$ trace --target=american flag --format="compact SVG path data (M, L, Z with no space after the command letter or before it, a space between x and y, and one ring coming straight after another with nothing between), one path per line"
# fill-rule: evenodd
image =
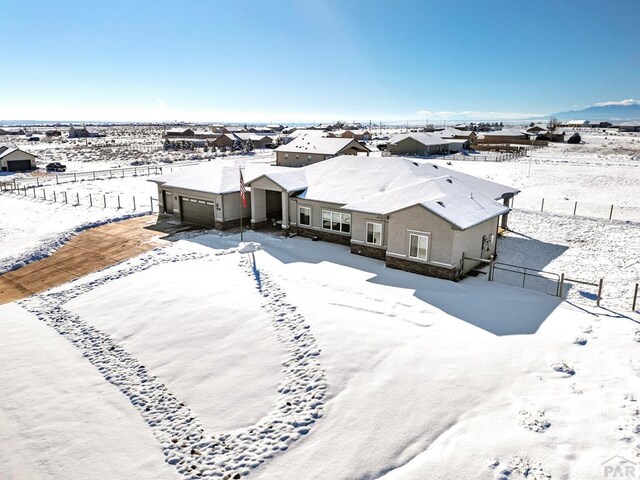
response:
M243 206L243 208L247 208L246 199L246 190L241 169L240 170L240 194Z

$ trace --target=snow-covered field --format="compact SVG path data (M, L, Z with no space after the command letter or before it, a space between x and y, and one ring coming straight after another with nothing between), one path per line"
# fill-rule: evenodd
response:
M454 283L385 268L383 262L350 254L345 246L248 232L245 238L263 244L255 256L237 254L238 235L227 234L184 235L184 239L48 292L0 308L0 479L220 478L301 479L605 479L603 462L617 455L640 464L640 314L630 312L632 286L640 280L640 217L635 217L640 176L639 137L594 133L583 136L584 146L556 145L534 151L529 174L529 158L508 162L453 162L453 168L521 188L509 220L512 231L498 243L498 260L594 282L604 277L603 308L595 308L593 287L569 284L566 302L538 291L488 281L484 275ZM0 193L0 270L41 257L56 248L78 229L134 212L126 209L66 205ZM146 176L69 183L54 188L85 195L157 196ZM580 210L583 204L618 206L631 218L611 221L579 215L599 216L595 210ZM538 196L548 204L579 201L577 216L539 213ZM215 159L226 164L273 161L273 154Z
M1 348L3 392L0 409L5 417L0 467L10 478L59 478L50 472L92 472L95 464L117 464L122 477L135 478L142 466L149 466L143 478L251 475L261 479L300 478L601 478L601 463L615 454L635 459L640 453L637 403L640 387L638 324L626 318L608 316L606 311L586 312L547 295L472 278L456 284L388 269L379 261L350 254L346 247L298 238L285 239L259 234L246 235L265 247L254 255L259 277L248 266L249 257L234 252L239 237L212 234L191 238L25 301L0 308L2 339L8 348ZM49 444L40 434L63 440L98 435L103 428L107 439L96 450L79 442ZM81 376L54 375L38 368L45 360L49 367ZM133 433L116 447L118 427ZM37 363L29 361L34 349L42 350ZM74 456L69 465L62 461L65 451ZM16 462L15 449L27 460ZM24 338L39 338L37 347ZM23 407L25 398L38 399Z

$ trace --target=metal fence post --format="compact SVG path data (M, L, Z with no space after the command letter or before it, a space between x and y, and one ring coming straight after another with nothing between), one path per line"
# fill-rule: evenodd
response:
M542 199L541 208L541 212L545 211L544 210L544 196Z
M46 193L45 189L42 190L43 196L43 200L46 200Z
M53 192L54 202L55 203L57 203L57 197L55 189Z
M106 194L103 194L103 198L104 208L106 208Z
M64 203L67 204L68 202L67 194L66 191L62 193L64 193Z
M76 195L77 201L77 205L80 205L79 197L79 193L77 191Z
M597 305L599 308L602 295L603 283L603 279L601 278L599 281L598 288L597 301Z
M574 216L576 215L577 205L577 203L579 202L575 201L573 214Z
M153 213L153 198L154 197L150 196L150 205L151 213Z
M610 210L609 217L610 221L612 219L612 215L614 207L614 205L611 205Z
M562 298L563 295L564 273L561 273L560 277L557 291L558 293L558 297Z
M92 195L90 192L89 197L90 203L90 207L92 207Z
M136 203L135 196L133 196L133 211L137 210L136 209Z
M632 305L632 311L635 312L636 310L637 298L640 284L636 283L635 285L633 298Z
M120 200L120 196L118 195L117 197L118 207L116 208L120 209L121 207Z
M73 176L74 174L74 182L78 181L77 180L77 176L75 172L74 172Z

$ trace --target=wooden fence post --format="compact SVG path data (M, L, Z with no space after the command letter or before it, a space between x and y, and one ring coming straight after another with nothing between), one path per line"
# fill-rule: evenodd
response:
M598 288L597 301L597 305L599 308L602 295L603 283L603 279L601 278L599 281Z

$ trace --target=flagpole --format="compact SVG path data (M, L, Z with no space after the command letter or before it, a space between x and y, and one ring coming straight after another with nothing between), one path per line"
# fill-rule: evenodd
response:
M243 205L243 201L242 196L243 194L241 190L239 198L240 204L240 239L242 243L243 241L243 225L242 223L244 210ZM242 174L241 167L239 167L240 177L240 181L242 185Z

